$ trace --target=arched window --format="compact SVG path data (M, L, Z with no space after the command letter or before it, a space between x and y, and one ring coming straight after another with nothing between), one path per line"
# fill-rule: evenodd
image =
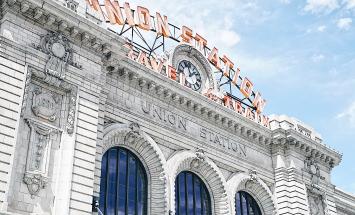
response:
M102 213L106 215L145 215L147 210L147 178L142 164L139 160L133 153L126 149L118 147L115 147L108 150L104 155L102 159L100 190L100 198L99 207Z
M211 202L209 194L207 189L205 185L201 179L196 175L191 172L185 171L180 173L177 177L175 181L175 205L177 215L211 215Z
M248 193L243 191L240 191L236 193L235 201L236 215L262 215L261 211L257 203L253 197L249 194Z

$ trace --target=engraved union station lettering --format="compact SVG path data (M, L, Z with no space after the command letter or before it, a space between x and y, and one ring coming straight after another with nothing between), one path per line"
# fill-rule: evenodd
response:
M246 146L243 144L237 143L234 141L228 138L227 138L220 134L214 132L206 128L202 127L201 127L199 133L200 131L200 138L201 138L209 142L209 143L224 147L225 148L233 151L244 157L246 157L247 156L246 151Z
M152 104L146 101L142 101L142 109L145 114L148 114L155 119L160 121L166 124L168 124L172 126L186 131L187 120L184 118L180 116L165 109Z

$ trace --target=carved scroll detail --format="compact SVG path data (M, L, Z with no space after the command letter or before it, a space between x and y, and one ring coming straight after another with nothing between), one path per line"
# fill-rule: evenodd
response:
M30 135L28 151L26 163L26 171L23 180L27 186L32 198L42 189L45 188L48 178L48 173L50 153L53 136L59 132L59 130L52 126L46 125L36 120L32 119L26 118L26 121L30 128Z

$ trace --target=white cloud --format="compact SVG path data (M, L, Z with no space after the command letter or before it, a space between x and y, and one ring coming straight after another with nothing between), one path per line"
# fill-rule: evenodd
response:
M304 8L305 11L313 13L331 12L332 11L339 7L339 5L338 0L307 0L307 3L305 7Z
M318 27L317 30L319 32L324 32L326 28L326 26L324 25L322 25Z
M232 47L239 43L241 39L239 35L235 32L231 30L222 30L220 33L219 39L216 41L218 41L224 46L228 47Z
M313 62L317 63L323 60L325 57L323 54L314 54L311 58Z
M279 1L283 4L290 4L291 2L291 0L281 0Z
M342 18L338 20L337 23L337 27L342 30L347 30L351 27L352 21L352 19L350 18Z
M346 4L346 8L349 9L354 9L355 7L355 0L348 0Z
M351 126L355 127L355 100L354 102L350 104L350 105L346 110L341 113L338 114L336 118L340 119L344 119L349 122Z

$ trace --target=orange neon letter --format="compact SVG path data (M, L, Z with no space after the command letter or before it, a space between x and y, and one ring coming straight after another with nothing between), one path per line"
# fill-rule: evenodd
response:
M172 80L176 80L177 75L176 72L175 68L169 65L168 68L168 77L172 79Z
M240 68L237 68L237 69L234 74L233 76L232 83L235 85L237 85L238 80L240 73Z
M149 62L145 52L141 51L140 52L138 56L137 61L137 62L144 65L145 66L149 68L151 68L151 65L150 67Z
M242 85L241 83L240 90L244 96L248 98L251 95L253 86L252 82L248 80L249 79L245 77L244 79L243 77Z
M122 14L118 1L116 0L113 2L110 1L112 0L105 0L105 6L106 12L108 16L108 18L111 24L115 24L122 25L124 24L124 20Z
M256 107L256 110L259 115L263 110L266 104L266 100L265 100L261 98L261 94L258 92L257 92L253 101L253 106Z
M159 14L161 13L156 12L157 26L156 25L157 30L156 28L158 34L163 35L165 37L169 37L170 35L169 29L168 25L167 16L163 16L164 18L163 20L162 16Z
M160 73L162 69L165 62L166 61L164 61L160 59L159 60L159 64L157 61L154 57L151 57L151 65L154 71Z
M218 49L214 47L210 53L208 57L208 59L218 70L222 69L220 67L220 61L218 55Z
M270 122L268 117L264 115L262 117L262 122L263 126L270 128Z
M252 110L252 109L248 107L245 112L245 117L249 118L251 120L255 121L255 115Z
M128 25L133 26L135 26L134 18L133 16L132 9L130 7L129 3L125 2L124 7L126 18Z
M144 7L139 6L137 7L138 23L138 27L144 30L149 30L151 29L150 24L150 16L149 11L148 9Z
M192 33L193 35L193 33L191 29L185 26L182 26L181 32L182 31L181 37L183 42L190 43L191 43L191 41L193 37Z
M229 58L224 55L222 59L223 63L224 61L225 66L224 70L223 75L229 78L230 78L229 75L229 70L233 68L234 64Z
M240 102L239 101L235 101L234 104L234 108L236 112L242 115L243 115L243 108Z
M97 11L101 10L98 0L86 0L87 2L90 6L91 7L96 11Z
M200 50L202 50L206 45L207 47L207 40L203 38L203 37L196 33L195 38L196 41Z
M231 97L227 95L224 95L223 102L224 102L224 106L230 108L232 107L233 109L233 102Z

